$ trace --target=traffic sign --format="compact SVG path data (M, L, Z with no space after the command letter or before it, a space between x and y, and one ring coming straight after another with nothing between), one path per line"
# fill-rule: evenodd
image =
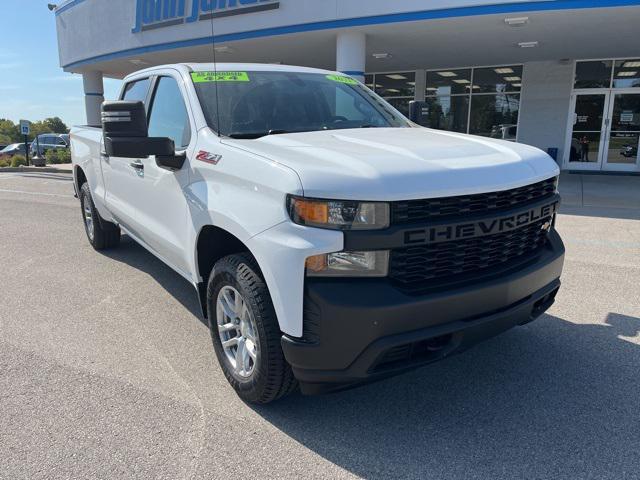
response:
M20 120L20 124L21 134L24 135L29 135L30 133L30 122L26 120Z

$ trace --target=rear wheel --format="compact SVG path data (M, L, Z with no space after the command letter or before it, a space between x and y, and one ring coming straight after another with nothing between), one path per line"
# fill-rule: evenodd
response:
M217 262L209 278L207 294L208 318L215 351L221 367L228 381L242 399L249 402L264 404L278 399L296 390L297 383L283 353L280 342L281 334L269 293L255 260L248 254L239 254L226 257Z
M92 200L90 189L88 183L84 183L80 190L80 200L84 224L87 237L94 249L99 250L115 247L120 243L121 233L120 228L116 225L101 218Z

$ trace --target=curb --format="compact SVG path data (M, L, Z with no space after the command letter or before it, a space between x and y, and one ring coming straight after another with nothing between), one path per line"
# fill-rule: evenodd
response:
M62 169L54 167L49 166L45 167L26 167L8 167L0 168L0 173L56 173L60 173L73 174L72 170L66 169Z

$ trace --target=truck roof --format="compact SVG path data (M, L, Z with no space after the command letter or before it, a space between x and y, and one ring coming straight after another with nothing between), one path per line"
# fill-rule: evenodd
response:
M156 70L167 68L173 68L187 73L191 71L272 71L310 73L326 74L337 73L333 71L314 68L287 65L254 63L179 63L177 64L168 64L151 67L137 71L129 75L125 78L143 73L152 72Z

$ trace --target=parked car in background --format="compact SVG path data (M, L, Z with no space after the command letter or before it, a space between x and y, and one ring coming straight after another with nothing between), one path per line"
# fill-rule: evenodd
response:
M47 150L68 149L70 142L68 134L46 133L48 134L41 134L31 143L30 152L32 156L42 156Z
M10 158L14 156L19 154L24 156L26 152L26 148L24 143L17 143L13 144L7 146L0 151L0 158Z

